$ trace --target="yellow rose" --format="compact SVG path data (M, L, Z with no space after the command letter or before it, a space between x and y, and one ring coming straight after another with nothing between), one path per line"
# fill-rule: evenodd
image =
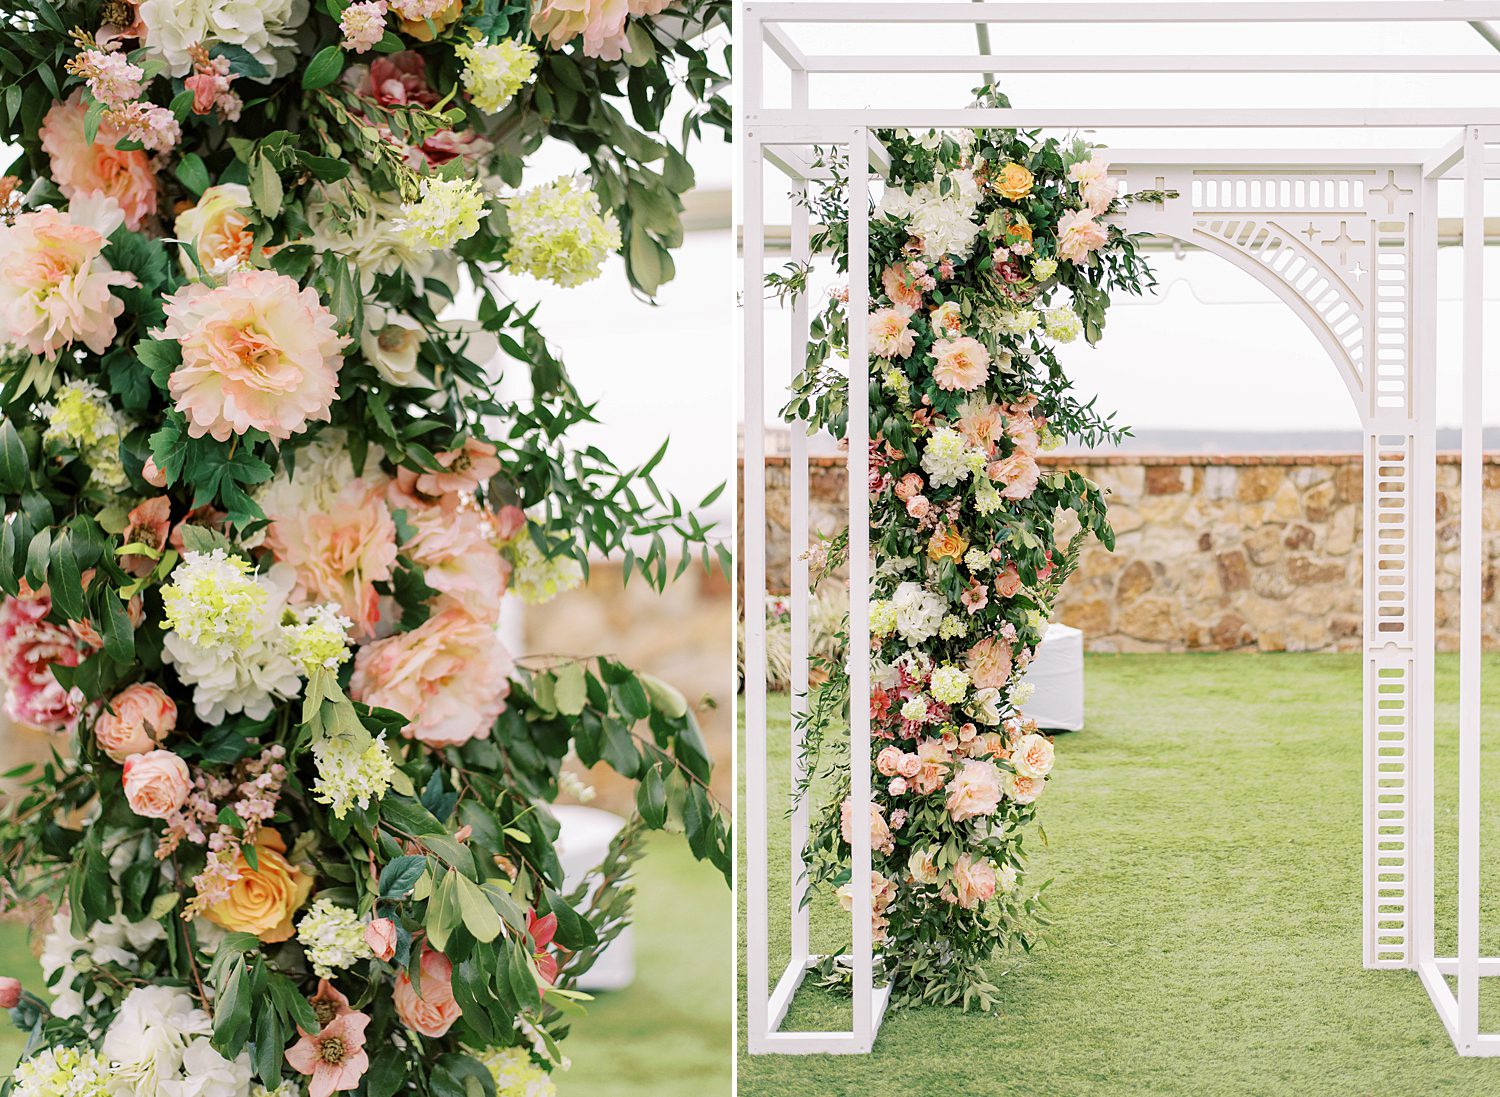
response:
M1009 161L1002 168L999 180L993 185L1000 195L1009 200L1016 201L1029 195L1033 185L1033 174L1022 165Z
M929 559L936 563L945 558L950 558L956 562L961 561L968 547L968 541L951 526L945 525L938 528L930 540L927 551Z
M413 20L397 15L397 21L400 31L407 36L421 42L430 42L434 40L435 34L443 31L460 17L463 9L462 0L453 0L447 6L427 19Z
M207 909L204 914L210 921L226 930L253 933L266 942L280 942L290 938L294 932L292 916L306 901L312 889L313 879L285 857L286 843L275 829L263 826L257 833L255 843L258 868L251 868L243 852L237 856L235 867L240 878L231 885L227 896Z

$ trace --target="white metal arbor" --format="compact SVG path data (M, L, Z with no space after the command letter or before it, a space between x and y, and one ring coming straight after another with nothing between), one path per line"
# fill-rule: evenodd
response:
M757 303L766 260L765 167L777 169L797 191L815 177L813 145L849 150L849 314L868 310L868 197L883 164L872 128L1222 128L1244 133L1236 150L1110 150L1124 189L1176 192L1160 203L1131 206L1125 226L1201 246L1254 275L1301 316L1326 350L1353 398L1365 435L1363 965L1416 970L1459 1054L1500 1056L1500 1035L1479 1032L1478 978L1500 974L1500 958L1479 955L1480 586L1481 581L1484 182L1500 178L1500 110L1474 107L1234 109L837 109L817 106L810 95L813 75L1015 72L1200 73L1500 73L1500 54L1260 56L812 55L798 43L798 24L889 27L918 23L1358 24L1383 21L1473 25L1495 43L1483 20L1500 19L1500 3L1463 0L1049 3L749 3L740 27L744 244L744 605L760 605L767 590L763 435L765 322ZM1463 185L1463 300L1459 802L1457 955L1436 956L1433 734L1437 189L1446 178ZM790 963L770 986L764 616L745 613L748 1040L751 1053L868 1052L888 996L873 984L869 833L853 828L852 1027L844 1032L790 1032L782 1025L793 995L812 964L800 851L808 833L805 807L792 814ZM850 324L849 459L850 652L868 653L868 357L864 325ZM794 428L791 443L793 712L807 690L807 599L808 469L806 437ZM1255 130L1293 127L1418 130L1432 136L1420 147L1359 151L1252 149ZM851 704L851 781L855 818L870 795L868 709ZM765 63L775 57L789 70L790 107L767 107ZM807 211L793 207L789 236L793 260L809 259ZM849 667L851 698L869 695L869 658L854 654ZM800 360L809 322L803 303L791 315L792 360Z

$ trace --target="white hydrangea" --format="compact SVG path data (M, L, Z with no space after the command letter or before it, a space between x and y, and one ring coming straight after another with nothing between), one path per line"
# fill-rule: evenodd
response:
M621 246L620 228L613 214L604 214L597 194L576 176L563 176L550 183L537 186L507 199L509 246L503 258L508 268L570 288L597 278L607 255Z
M946 600L939 594L926 589L916 582L907 581L900 584L894 593L892 603L896 611L896 629L909 645L921 643L935 635L947 608Z
M965 668L954 665L947 665L937 668L933 673L929 688L935 699L945 704L953 705L960 704L967 694L970 683L970 676Z
M119 453L120 438L128 431L128 424L112 407L105 391L88 382L75 380L62 384L53 401L41 405L39 409L47 418L44 441L74 449L90 468L94 480L104 488L116 491L123 489L128 482Z
M301 607L292 611L293 619L282 625L289 656L310 676L317 668L335 670L350 658L350 641L349 632L354 622L340 612L338 605L327 603Z
M423 243L410 241L401 230L402 205L389 194L374 191L355 174L309 199L305 211L310 231L309 241L317 252L329 252L350 259L360 272L362 287L371 291L376 277L402 271L411 276L419 288L429 276L453 284L457 268L453 257L446 252L432 250ZM339 210L349 215L341 219Z
M1036 310L1024 309L1002 309L994 311L990 318L994 327L1002 334L1023 335L1035 329L1040 321Z
M13 1097L107 1097L110 1093L111 1073L107 1059L91 1048L83 1046L44 1049L17 1066L13 1076Z
M918 722L924 720L927 714L927 704L921 697L914 697L904 702L900 710L901 717L910 722Z
M1043 318L1044 327L1048 336L1057 342L1066 344L1076 340L1082 332L1082 321L1071 307L1064 306L1045 311Z
M873 599L869 605L869 626L871 635L878 638L887 636L896 630L897 616L895 608L891 601L886 599Z
M257 580L250 561L217 548L208 553L188 551L172 572L170 582L161 590L167 625L186 642L205 649L241 649L255 641L267 603L267 593Z
M477 233L486 210L486 195L478 182L473 179L428 177L421 180L418 201L402 203L401 217L393 226L409 246L418 250L446 250Z
M110 1060L117 1087L122 1084L136 1097L166 1097L179 1093L202 1097L241 1097L249 1091L251 1073L248 1052L242 1052L234 1061L226 1060L211 1045L212 1020L183 989L164 986L142 986L129 992L104 1038L100 1051ZM182 1084L191 1081L191 1089Z
M380 799L390 787L396 768L382 732L361 752L349 740L339 737L321 738L313 743L312 749L318 776L311 788L318 802L331 806L336 818L343 819L352 806L368 809L372 800Z
M1030 682L1022 682L1012 687L1010 695L1011 704L1017 707L1023 706L1031 698L1035 691L1035 685Z
M347 968L360 961L372 958L373 954L365 941L364 927L355 911L338 905L326 898L318 898L298 921L296 927L297 940L304 948L316 974L322 978L331 978L335 970Z
M104 964L115 964L131 970L139 970L142 953L155 943L165 939L165 932L159 921L131 922L119 914L90 926L85 939L73 935L70 908L65 905L53 915L50 931L43 938L39 965L55 996L51 1012L60 1017L76 1017L103 998L98 990L87 1000L74 984L82 973ZM85 981L90 987L96 984L92 981Z
M496 42L463 43L455 47L455 53L464 63L461 80L476 107L488 113L495 113L501 110L533 76L537 61L536 49L532 46L509 38Z
M1032 276L1038 281L1046 281L1054 276L1058 267L1057 260L1050 258L1043 258L1035 261L1032 266Z
M994 483L986 478L982 478L977 481L975 492L975 510L981 515L988 515L1002 508L1005 501L999 490Z
M954 614L947 614L943 619L938 630L939 639L955 639L967 635L969 628L968 621L962 617Z
M548 558L536 545L529 532L529 527L525 527L502 546L502 552L512 565L513 570L510 580L510 589L529 605L543 603L579 585L583 577L582 567L571 554Z
M959 431L950 427L937 427L931 434L924 448L921 464L935 487L952 486L981 471L985 466L985 456L982 450L970 446Z
M180 680L194 689L194 709L199 718L216 724L229 714L243 712L254 720L268 716L276 700L293 699L301 690L301 675L288 650L288 637L281 627L288 593L295 578L290 569L278 567L251 579L258 592L259 611L237 636L244 636L233 644L206 645L195 642L191 636L197 631L191 623L187 634L173 626L163 641L163 660L173 665ZM172 573L176 578L181 566Z
M971 548L965 553L964 563L970 572L977 574L987 571L993 563L992 558L989 552L979 548Z
M489 1070L494 1081L497 1097L554 1097L557 1092L555 1084L548 1073L536 1065L531 1055L523 1048L493 1048L474 1053L480 1062Z
M136 12L147 30L141 41L148 46L148 54L166 61L171 76L182 77L193 71L192 48L222 43L243 48L268 70L270 79L289 72L296 58L294 32L303 24L309 13L309 0L143 0Z

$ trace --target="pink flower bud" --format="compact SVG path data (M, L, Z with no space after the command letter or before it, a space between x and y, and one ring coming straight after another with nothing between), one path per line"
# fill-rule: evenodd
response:
M22 990L19 980L13 977L0 977L0 1008L9 1009L16 1007L20 1002Z
M142 470L142 478L153 487L162 488L166 487L166 477L153 458L147 457Z
M397 938L396 926L390 918L377 918L366 924L364 934L365 942L377 959L384 961L390 961L395 953Z

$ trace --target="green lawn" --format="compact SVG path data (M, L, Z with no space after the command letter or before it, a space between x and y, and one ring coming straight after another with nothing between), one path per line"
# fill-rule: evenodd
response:
M1026 959L993 962L1004 992L1003 1008L992 1016L929 1008L890 1015L869 1057L740 1057L741 1097L921 1094L925 1097L1104 1094L1194 1095L1500 1095L1500 1061L1458 1058L1414 973L1362 970L1360 924L1361 749L1359 656L1232 655L1089 656L1087 667L1088 728L1059 738L1058 762L1040 813L1051 844L1036 857L1033 879L1053 879L1049 894L1059 921L1055 943ZM1439 668L1439 828L1439 949L1454 949L1456 661ZM1486 954L1500 949L1500 660L1486 661L1485 835ZM848 1002L810 989L799 994L787 1023L809 1029L847 1027ZM821 903L814 911L814 949L847 939L847 917ZM774 726L773 805L785 794L785 705ZM1500 1029L1500 986L1486 987L1482 1025ZM773 921L785 902L785 882L772 898ZM784 835L771 863L784 863Z
M572 1069L557 1076L561 1097L727 1097L730 1091L730 968L726 952L729 942L730 891L714 869L693 860L681 836L655 837L638 870L636 940L637 980L629 989L597 997L563 1046L572 1059ZM30 989L41 991L40 976L17 925L0 925L0 973L18 974ZM0 1077L8 1076L23 1041L0 1016Z

